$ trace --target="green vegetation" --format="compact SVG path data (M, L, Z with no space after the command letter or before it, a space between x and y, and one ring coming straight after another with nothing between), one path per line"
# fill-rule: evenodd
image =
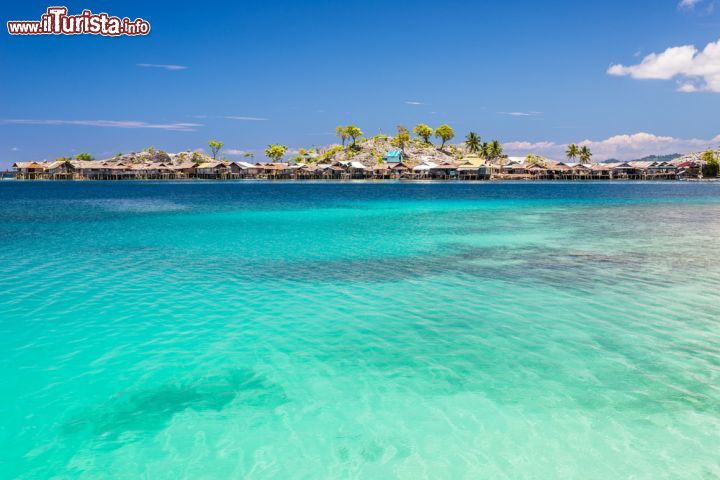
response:
M75 156L75 159L79 161L90 161L94 160L94 156L93 158L89 153L83 153L85 152L81 153L80 153Z
M273 163L277 163L281 161L289 148L286 146L275 144L270 144L266 150L265 148L265 155L273 161Z
M481 140L479 136L474 132L470 132L467 136L465 142L466 148L469 153L479 153L481 146Z
M345 147L346 142L349 137L352 141L351 148L355 148L357 139L363 135L361 129L353 125L349 125L347 126L340 126L336 127L336 135L341 138L342 142L342 146Z
M587 146L582 146L579 153L579 160L581 164L588 164L591 162L592 154L590 150Z
M338 136L341 140L343 148L349 136L348 135L344 126L337 126L336 129L336 136Z
M317 162L321 162L341 151L344 149L341 145L336 145L325 152L319 155L317 159Z
M429 138L433 135L433 129L427 125L423 124L417 124L413 130L414 133L423 139L426 144L429 144L430 142Z
M353 125L348 125L345 129L346 134L351 138L352 142L352 147L355 147L357 139L363 135L363 133L360 128L357 127Z
M501 143L497 140L494 140L488 143L484 143L482 149L484 158L494 159L502 156L504 151Z
M449 125L445 124L438 127L435 131L435 136L440 139L441 139L442 143L441 142L440 151L444 148L446 142L454 138L455 134L453 129Z
M404 153L406 144L410 142L410 133L408 129L401 125L397 125L397 136L393 139L392 144L400 148Z
M317 162L318 157L313 158L309 155L317 152L311 149L299 148L298 150L298 154L295 158L296 163L306 163L308 164Z
M580 155L580 151L577 145L575 144L570 144L567 149L566 152L566 156L569 161L574 162L575 159Z
M703 177L717 177L720 169L720 163L716 154L711 150L707 150L702 153L700 159L704 164L702 170Z
M142 151L147 153L154 154L155 152L155 147L153 146L151 146L146 148Z
M213 139L208 142L208 146L210 147L212 154L213 160L217 160L217 156L220 150L223 148L224 144L223 142Z

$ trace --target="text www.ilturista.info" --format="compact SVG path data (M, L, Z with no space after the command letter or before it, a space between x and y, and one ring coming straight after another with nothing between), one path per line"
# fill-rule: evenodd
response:
M68 7L49 7L39 21L7 21L8 34L15 35L67 35L88 34L109 36L136 35L147 35L151 31L150 23L141 18L133 19L110 16L106 13L93 14L90 10L84 10L78 15L67 15Z

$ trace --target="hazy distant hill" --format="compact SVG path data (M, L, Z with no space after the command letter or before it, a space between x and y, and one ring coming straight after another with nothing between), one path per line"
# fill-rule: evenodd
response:
M669 162L676 159L683 155L675 152L674 154L660 155L650 155L642 158L630 160L633 161L648 161ZM601 163L618 163L623 161L616 159L607 159Z
M689 161L692 162L701 162L701 157L703 153L702 151L699 152L693 152L683 155L674 161L673 163L677 164ZM716 156L720 155L720 149L711 150Z

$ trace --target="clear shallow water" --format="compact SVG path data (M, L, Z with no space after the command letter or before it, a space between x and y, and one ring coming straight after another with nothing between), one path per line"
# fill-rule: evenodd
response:
M14 478L719 478L720 470L720 184L396 184L206 183L4 183L0 185L0 419L0 477Z

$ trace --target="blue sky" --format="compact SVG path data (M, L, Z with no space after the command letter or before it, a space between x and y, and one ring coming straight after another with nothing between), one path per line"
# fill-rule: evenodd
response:
M294 148L332 143L335 125L355 123L368 134L393 132L397 124L451 124L460 138L473 129L484 139L500 139L512 155L533 152L559 157L566 143L587 141L599 158L694 150L720 142L720 43L720 1L712 0L581 1L389 1L339 2L324 0L248 2L243 0L199 3L193 9L174 2L65 1L71 15L84 9L149 20L153 29L148 37L52 36L10 36L4 27L0 50L0 167L18 160L42 160L88 151L98 159L151 146L170 151L203 148L211 137L225 141L229 159L241 151L261 152L268 143L279 142ZM36 20L51 4L24 0L0 5L3 20ZM152 65L172 65L186 68L166 68Z

